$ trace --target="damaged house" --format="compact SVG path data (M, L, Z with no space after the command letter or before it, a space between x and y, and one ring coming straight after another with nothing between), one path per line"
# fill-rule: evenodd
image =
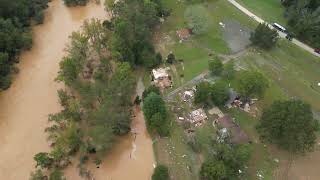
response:
M233 119L228 115L226 115L222 117L217 119L216 122L221 126L224 128L226 128L230 135L230 142L236 144L248 143L249 142L249 138L245 132L241 129L239 125L235 123Z
M199 109L192 111L189 115L189 121L196 126L196 127L202 125L200 124L204 123L204 121L208 119L208 118L205 112L202 108L199 108Z
M171 87L172 85L172 83L171 78L167 72L167 68L159 68L157 69L153 69L152 72L152 80L155 86L156 86L163 90L164 89L168 87Z

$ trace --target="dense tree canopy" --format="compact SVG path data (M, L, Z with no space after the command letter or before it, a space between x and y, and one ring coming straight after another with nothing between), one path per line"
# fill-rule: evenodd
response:
M201 34L206 32L209 28L210 22L210 18L206 8L201 5L192 5L187 8L184 14L184 16L188 24L188 26L192 31L193 33L197 34Z
M43 10L47 7L48 0L14 0L16 1L8 0L1 0L0 4L0 90L9 88L11 81L10 73L13 69L14 62L17 62L19 53L23 50L31 48L32 42L32 35L30 31L30 26L33 19L35 23L42 23L44 16Z
M86 5L89 0L63 0L66 5L69 6L75 6L79 5L82 6Z
M229 98L229 93L227 85L223 82L221 81L217 81L215 84L211 85L210 94L212 101L216 106L224 106L226 102Z
M148 129L151 130L155 130L159 135L164 136L168 135L169 133L169 123L167 111L165 105L165 103L160 95L153 92L152 92L146 96L143 101L143 110L144 114L147 124Z
M318 0L282 0L282 4L285 6L286 10L285 17L288 19L289 31L293 32L297 37L306 42L310 44L314 47L316 48L320 48L320 33L319 35L320 29L320 1Z
M111 20L111 26L113 30L113 34L110 40L112 54L120 60L128 62L132 65L142 65L149 68L156 66L160 63L155 51L154 47L151 41L151 37L153 28L159 23L159 11L161 11L162 6L160 1L152 0L154 1L128 0L124 0L116 3L111 8L113 14L113 18Z
M229 80L234 78L235 76L236 71L235 71L234 67L234 63L233 61L229 61L229 62L225 64L223 69L222 76L227 79L229 79Z
M208 102L210 95L210 84L207 82L203 82L199 83L196 87L196 90L195 95L194 102L198 104L198 103L202 103L206 104Z
M201 179L206 180L222 180L226 178L227 177L226 168L223 162L219 161L215 161L214 160L210 161L207 161L203 163L201 167L200 174Z
M252 98L255 97L263 97L264 94L269 85L268 81L264 75L259 72L255 71L244 71L240 73L240 75L236 78L238 78L237 87L237 89L241 95Z
M205 180L211 180L236 179L240 177L239 170L243 171L246 165L250 158L251 152L251 148L247 145L240 145L230 146L227 144L215 144L213 148L215 152L211 154L209 158L202 165L200 171L200 179Z
M289 100L287 101L279 101L275 102L268 108L264 110L261 119L258 129L262 139L266 140L269 142L274 143L283 148L289 151L294 152L303 152L311 150L315 144L316 136L315 132L318 127L318 123L313 117L310 105L302 101L298 100Z
M251 35L250 39L253 45L265 49L270 49L275 46L276 43L278 39L278 32L274 29L270 29L268 26L268 24L259 24L253 33L251 33Z
M63 110L60 112L49 116L50 126L45 130L48 134L48 139L51 143L53 148L50 153L41 154L37 154L35 159L41 168L47 168L50 174L49 179L52 177L62 177L59 170L67 166L70 162L70 156L79 152L81 160L94 152L97 163L108 151L112 146L116 136L120 136L126 134L130 131L132 99L135 87L135 80L131 66L128 62L121 62L117 59L106 52L110 47L106 43L110 38L110 30L104 27L99 20L93 19L89 21L86 21L82 27L81 31L73 33L71 37L71 44L66 48L67 54L61 61L57 80L63 82L70 90L67 91L59 90L58 94ZM80 161L80 167L86 161ZM46 162L52 163L52 166L48 166Z
M159 87L152 85L148 87L144 90L144 91L142 95L142 99L146 98L147 96L148 95L152 92L156 94L160 95L160 91Z
M217 59L211 60L209 62L209 71L210 71L212 75L217 75L215 76L221 75L221 74L223 71L223 65L220 59L216 58Z
M152 180L168 180L170 179L168 169L166 166L162 165L157 165L152 176Z
M201 34L207 31L209 27L210 22L209 19L209 13L208 13L206 8L201 5L191 5L193 6L189 6L184 13L184 17L187 21L188 22L188 26L192 31L193 33L197 34Z

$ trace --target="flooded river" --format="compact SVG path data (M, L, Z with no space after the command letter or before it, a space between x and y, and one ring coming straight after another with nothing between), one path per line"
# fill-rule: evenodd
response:
M154 161L155 163L152 145L152 141L146 129L144 118L143 114L140 107L134 107L134 116L133 121L131 126L132 132L125 136L118 139L118 143L114 145L113 149L105 159L103 159L102 163L98 168L92 161L89 165L88 169L93 173L95 180L150 180L153 172ZM78 170L75 163L65 171L67 179L79 179ZM137 94L141 97L144 88L141 78L137 85Z
M59 62L64 55L64 49L69 41L68 37L73 31L78 30L85 19L94 18L105 19L107 15L102 4L98 5L91 3L84 7L68 8L64 6L62 0L52 0L46 13L45 24L34 27L33 31L34 35L34 42L33 47L30 51L24 52L21 56L21 61L19 65L20 73L16 76L10 89L1 93L0 98L0 179L11 180L23 180L28 178L35 165L33 157L36 153L44 151L49 151L49 148L44 130L47 125L47 120L48 114L58 112L61 108L58 102L57 90L63 86L53 81L56 78L59 67ZM107 157L99 169L93 166L89 167L98 179L131 179L147 180L151 177L153 160L152 142L146 132L143 117L140 110L136 108L136 117L133 122L133 126L137 131L136 139L132 134L122 138L120 143L116 145L111 154ZM68 179L80 179L77 175L79 171L69 168L66 172Z

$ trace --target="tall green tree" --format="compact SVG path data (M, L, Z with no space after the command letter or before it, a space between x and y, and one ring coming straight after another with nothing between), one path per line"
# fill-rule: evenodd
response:
M162 165L157 165L152 176L152 180L169 180L170 178L169 174L168 169L166 166Z
M230 80L231 78L232 80L235 76L236 70L235 72L234 65L233 61L229 61L231 62L226 63L224 66L222 74L223 77Z
M210 96L210 86L208 82L202 82L200 83L196 86L196 88L195 97L194 102L198 104L200 103L207 104Z
M270 107L264 110L262 115L261 120L257 128L261 138L269 142L277 144L280 147L292 152L304 152L312 150L314 144L316 140L316 135L315 133L318 127L318 123L313 117L310 105L300 100L289 100L285 101L277 101L273 103Z
M220 144L216 144L211 148L215 148L215 152L211 154L207 160L202 164L200 172L200 178L204 180L227 179L238 179L240 175L239 174L239 170L245 171L245 167L248 162L250 158L251 152L251 147L248 145L237 145L231 146L227 144L222 144L218 143Z
M216 58L218 59L212 60L210 60L209 63L209 70L212 75L216 75L217 76L221 75L221 74L223 71L223 64L220 59Z
M35 160L37 164L36 165L37 168L38 166L42 168L50 168L50 167L52 164L53 163L53 159L50 157L48 153L40 152L42 153L39 153L34 156L34 160Z
M79 6L77 5L82 6L86 5L89 0L64 0L64 3L68 6Z
M165 118L167 117L167 112L165 107L165 103L160 95L156 94L152 92L144 99L143 103L143 111L145 116L147 120L150 120L154 114L159 113Z
M217 82L211 86L211 91L210 89L211 97L211 98L215 105L220 106L224 106L226 102L229 98L229 93L228 88L224 82L220 81Z
M200 5L193 5L191 6L190 6L185 10L184 17L188 23L188 27L192 30L193 33L197 34L201 34L207 32L210 26L209 15L209 14L207 10L204 6Z
M153 92L151 92L143 101L143 110L144 114L147 124L148 129L151 130L155 130L158 134L162 136L166 136L169 135L169 122L165 104L161 96Z
M318 32L320 31L320 20L319 22L320 12L319 10L320 6L320 1L316 0L281 0L282 3L286 9L285 13L285 17L288 21L289 31L303 41L309 44L315 48L320 48L320 36Z
M259 24L253 33L251 33L250 39L253 45L254 45L260 48L267 49L267 50L270 49L276 45L278 38L278 33L275 29L271 29L267 26L269 25L265 23L266 24Z
M255 97L263 97L266 90L269 86L269 83L267 79L264 75L259 72L255 71L242 71L238 77L237 88L237 89L241 95L252 98Z
M219 161L210 160L212 161L207 161L202 164L200 171L200 178L203 180L222 180L226 178L227 176L226 168L223 162Z

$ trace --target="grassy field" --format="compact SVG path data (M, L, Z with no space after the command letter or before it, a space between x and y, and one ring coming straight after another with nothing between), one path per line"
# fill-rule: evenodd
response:
M246 55L238 59L240 62L240 66L248 67L250 68L257 69L262 72L268 77L272 80L272 82L282 89L285 94L290 97L297 97L302 99L310 103L315 111L320 112L320 87L316 84L319 82L320 72L320 59L312 55L305 51L298 48L294 45L285 40L283 40L278 43L278 47L268 52L262 51L252 51Z
M207 33L199 36L192 36L187 42L179 43L176 34L176 30L187 26L183 16L186 5L175 0L164 0L165 4L173 10L171 15L163 24L160 28L157 35L157 49L165 57L171 50L175 55L177 59L183 59L183 65L179 64L174 65L176 70L172 72L175 88L185 82L193 78L206 70L208 62L210 58L209 53L224 54L232 53L224 40L219 22L226 20L234 20L249 28L253 29L257 24L241 12L235 8L225 0L213 0L208 3L204 4L210 15L212 22L210 29ZM263 73L270 80L270 86L265 95L264 99L259 100L257 107L260 113L264 107L269 106L273 101L281 99L287 99L293 97L298 97L310 103L315 111L320 112L320 89L317 85L320 80L320 60L316 57L284 40L280 40L277 46L269 52L249 48L248 52L233 61L238 65L245 69L255 69ZM171 175L176 179L197 179L198 172L201 160L201 156L195 154L187 144L186 137L182 128L178 124L174 123L172 137L161 139L154 144L156 157L158 162L169 165ZM235 109L226 111L232 115L253 141L252 145L254 150L248 168L249 175L248 179L257 179L257 171L267 179L273 179L273 172L277 165L274 161L275 157L285 161L286 155L276 157L270 153L269 144L267 147L259 142L255 127L258 120L250 115ZM269 21L276 21L282 24L286 21L282 17L283 10L277 0L256 1L252 0L237 0L245 5L247 3L251 5L250 9L255 13L255 9L261 13L261 17ZM207 127L205 127L197 132L205 144L209 141L213 130ZM183 74L183 78L179 77ZM295 165L299 166L299 162Z
M176 58L184 60L184 72L179 71L178 73L184 75L184 80L187 81L199 74L207 68L208 61L211 57L208 55L209 53L224 54L230 54L230 50L223 38L221 28L218 22L222 22L225 20L235 20L248 27L253 28L257 25L255 21L248 19L247 16L238 11L226 1L220 0L209 0L209 2L204 5L209 13L211 22L210 27L207 33L201 35L193 36L186 42L180 43L176 35L176 31L182 28L186 28L187 26L184 17L184 12L187 6L183 2L179 2L174 0L164 0L166 6L173 10L170 17L162 24L157 36L157 40L158 44L157 48L165 57L171 51L175 54Z
M249 136L251 138L252 142L251 146L253 146L253 151L251 155L251 158L248 165L248 169L247 171L249 176L247 177L250 179L256 179L257 177L256 175L258 171L261 175L263 175L265 179L267 179L271 180L273 175L273 170L276 166L276 164L273 159L272 155L271 155L266 147L261 143L259 141L258 135L255 130L255 126L257 125L258 120L250 116L246 113L237 109L231 109L226 111L228 113L233 117L235 118L235 120L241 127Z
M283 25L286 25L287 23L286 19L284 18L284 14L285 10L283 6L281 4L280 0L237 0L238 4L239 3L255 14L263 19L268 22L277 22Z
M190 148L187 143L187 139L183 130L181 126L180 126L175 123L173 123L171 135L169 138L165 138L157 139L154 144L154 147L156 159L159 164L163 164L168 166L172 179L179 180L194 180L198 179L197 173L200 166L199 160L196 154L194 154Z

